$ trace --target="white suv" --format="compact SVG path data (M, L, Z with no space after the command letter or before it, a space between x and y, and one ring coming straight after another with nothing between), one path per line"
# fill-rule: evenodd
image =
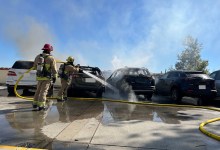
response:
M7 76L6 81L7 88L9 95L15 95L14 91L14 87L17 81L21 75L25 75L23 77L18 84L17 89L23 89L23 93L29 92L27 91L30 89L36 89L37 82L36 79L36 70L32 70L28 73L24 73L26 72L31 68L33 67L34 63L35 62L31 61L18 60L13 64L12 68L9 69L8 72ZM60 87L61 85L60 80L56 80L55 84L52 85L49 90L47 96L52 96L53 94L53 87ZM57 67L59 67L60 63L57 63Z
M33 67L34 62L32 61L24 61L18 60L20 61L16 61L13 65L12 68L9 69L8 72L6 80L7 89L9 94L12 95L14 95L14 87L16 83L20 76L24 74L25 75L24 76L18 84L17 89L23 89L23 93L24 92L28 91L28 89L36 89L37 82L36 79L36 70L31 70L29 73L23 74L29 69Z

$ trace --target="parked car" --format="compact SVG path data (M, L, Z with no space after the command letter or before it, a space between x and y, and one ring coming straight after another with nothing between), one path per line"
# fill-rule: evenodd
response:
M32 67L33 67L34 62L32 61L26 61L18 60L20 61L16 61L13 65L12 68L10 68L7 75L6 82L8 92L10 95L14 95L14 87L16 83L20 76L24 74L26 71ZM23 92L26 92L27 90L36 88L36 83L37 85L36 78L36 70L31 70L29 74L25 74L21 81L19 83L17 87L17 89L23 89Z
M217 97L220 97L220 70L219 70L212 72L210 75L210 77L214 79L215 80L215 84L217 91Z
M23 74L28 70L33 67L34 62L33 61L29 61L19 60L17 61L13 64L12 68L9 69L8 72L6 80L7 90L9 95L15 95L14 91L14 87L16 83L20 76L24 74L24 76L23 77L18 84L17 89L22 89L24 94L25 93L29 92L29 90L33 90L36 89L37 82L36 79L36 70L31 70L29 73ZM52 96L53 92L53 87L52 85L48 92L48 96Z
M84 72L74 73L72 76L72 80L70 85L67 91L67 96L69 97L76 96L77 93L88 92L92 92L96 94L96 97L102 97L103 93L105 90L105 85L104 85L99 81L98 80L104 81L105 80L103 76L102 72L98 67L84 66L79 66L83 71ZM91 77L92 76L94 77Z
M200 71L170 71L159 78L158 82L156 84L156 94L166 96L171 96L172 99L177 102L177 103L181 101L182 97L186 96L195 98L199 98L198 102L200 106L201 105L215 98L217 91L216 91L214 79L211 78L206 74Z
M127 97L130 92L134 92L137 95L143 95L149 100L150 100L154 92L155 88L155 80L154 78L146 68L134 68L127 67L119 69L118 69L112 73L110 77L106 80L107 82L108 83L119 90L119 94L122 96L126 96Z

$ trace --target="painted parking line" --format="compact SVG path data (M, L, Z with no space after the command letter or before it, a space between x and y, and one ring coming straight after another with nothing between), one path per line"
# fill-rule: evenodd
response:
M3 150L46 150L48 149L44 149L32 148L22 147L10 146L4 145L0 145L0 149Z

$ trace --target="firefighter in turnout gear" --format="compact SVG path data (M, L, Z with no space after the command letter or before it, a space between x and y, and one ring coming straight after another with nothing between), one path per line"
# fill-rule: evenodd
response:
M38 83L37 84L37 89L34 96L33 107L34 108L38 108L38 110L45 110L46 108L46 97L49 89L53 81L54 84L55 82L57 77L57 73L56 62L54 58L50 53L53 51L53 47L49 44L45 44L43 48L42 47L43 53L37 55L34 61L34 69L38 70L36 74Z
M67 100L67 92L68 86L69 86L71 82L72 76L73 73L77 73L79 71L79 67L75 67L73 63L74 62L74 58L70 56L66 59L67 62L63 64L61 64L58 74L61 79L61 88L58 93L57 97L57 101L60 102Z

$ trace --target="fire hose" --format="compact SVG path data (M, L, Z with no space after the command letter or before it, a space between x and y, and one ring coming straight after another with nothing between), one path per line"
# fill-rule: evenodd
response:
M85 100L89 101L94 100L99 101L103 101L119 103L124 103L138 105L152 106L167 107L177 107L192 108L196 108L205 109L209 110L216 111L220 112L220 109L212 107L198 106L188 105L184 105L166 104L158 104L154 103L140 102L132 102L121 100L110 99L104 98L82 98L72 97L68 97L68 99L75 100L81 100L85 101ZM199 130L204 134L210 137L219 141L220 141L220 136L210 132L204 129L204 126L210 123L212 123L220 120L220 118L213 118L215 119L211 119L204 122L199 125ZM26 74L30 72L34 68L31 68L22 75L19 78L16 83L14 87L14 91L17 97L28 100L33 100L33 98L24 97L18 94L17 90L17 86L20 81L24 76L24 74ZM56 99L56 97L48 97L48 99Z

